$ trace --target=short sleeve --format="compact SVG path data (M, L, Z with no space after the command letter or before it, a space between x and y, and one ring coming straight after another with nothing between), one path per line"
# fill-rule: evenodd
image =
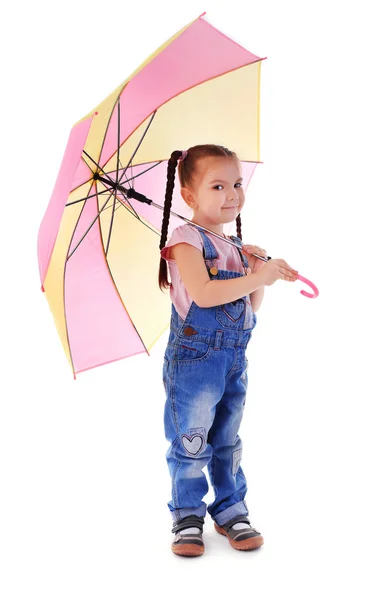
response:
M172 260L167 258L167 249L172 246L176 245L176 244L185 242L197 248L202 252L203 246L201 237L199 233L196 228L190 225L183 225L173 230L171 237L169 241L166 245L161 251L161 256L166 260Z

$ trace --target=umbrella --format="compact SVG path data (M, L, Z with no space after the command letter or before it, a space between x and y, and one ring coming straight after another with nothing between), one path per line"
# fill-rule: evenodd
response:
M170 323L170 297L159 289L157 280L162 212L149 203L162 209L165 191L167 162L173 150L209 142L224 145L235 151L242 162L244 182L246 188L260 159L259 140L259 105L261 58L253 54L211 25L204 17L205 12L168 40L91 112L75 124L71 130L55 186L39 230L38 241L38 258L41 283L73 374L140 353L148 353ZM192 216L178 193L173 199L173 217L170 223L169 234L182 220Z

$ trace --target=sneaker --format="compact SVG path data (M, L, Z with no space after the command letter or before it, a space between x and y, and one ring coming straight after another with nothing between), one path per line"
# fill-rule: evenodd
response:
M246 516L239 516L231 519L221 526L214 522L214 525L217 532L228 537L228 539L232 547L238 550L251 550L259 547L265 542L259 531L251 527L250 519ZM245 523L245 527L234 529L232 526L237 523Z
M190 515L176 522L171 531L176 534L173 542L171 548L175 554L185 556L198 556L204 553L204 545L202 537L204 518L194 515ZM198 532L194 532L180 533L185 530L191 528L198 528Z

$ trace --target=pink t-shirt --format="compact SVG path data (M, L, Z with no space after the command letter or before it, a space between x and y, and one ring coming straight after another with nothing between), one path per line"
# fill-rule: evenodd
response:
M175 260L167 258L167 249L172 246L179 243L185 242L198 248L202 254L203 246L202 237L198 230L187 223L174 229L170 239L161 251L161 255L168 263L170 277L171 281L170 292L170 298L181 318L185 319L193 300L188 293L181 279ZM219 256L218 260L215 263L218 269L223 270L231 270L245 274L245 272L240 254L236 247L206 232L204 233L209 236Z

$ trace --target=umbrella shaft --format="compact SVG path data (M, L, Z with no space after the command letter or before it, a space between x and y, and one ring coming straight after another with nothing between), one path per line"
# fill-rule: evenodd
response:
M176 216L187 222L187 223L196 228L200 228L204 230L210 234L238 248L240 247L240 245L227 238L224 237L208 229L203 226L199 226L185 217L182 216L173 211L170 211L172 215ZM267 256L267 258L260 256L256 254L251 254L266 262L272 258ZM152 201L151 200L151 205L163 210L163 207L159 205Z
M105 183L114 189L123 193L127 195L128 198L133 198L147 204L152 204L152 201L142 194L138 193L137 191L132 188L128 188L128 189L121 185L113 181L106 179L102 177L97 173L95 173L94 177L95 181L97 179Z
M152 201L142 194L138 193L134 188L127 189L120 185L101 177L97 172L94 176L95 179L98 179L112 187L117 190L122 192L127 195L128 198L133 198L144 203L151 205L163 211L164 207ZM174 215L180 218L185 221L192 226L196 228L200 228L204 230L210 234L238 248L240 247L240 245L227 238L224 237L202 226L197 225L185 217L178 214L173 211L170 211L172 215ZM251 254L266 262L272 258L268 256L267 258L260 256L256 254Z

